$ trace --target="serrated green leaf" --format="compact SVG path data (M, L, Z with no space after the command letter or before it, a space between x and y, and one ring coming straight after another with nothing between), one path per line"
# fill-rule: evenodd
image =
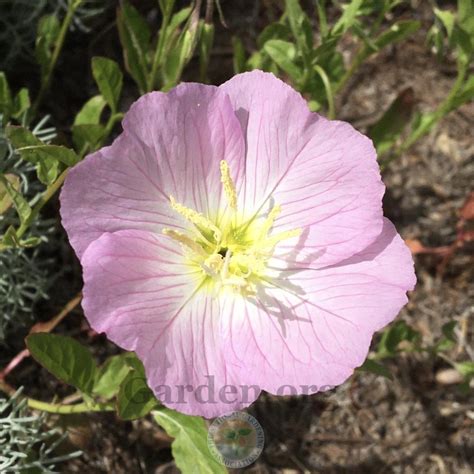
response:
M98 86L99 90L111 109L112 113L116 112L122 89L123 81L123 75L117 63L110 59L103 57L92 57L92 70L94 78Z
M207 443L208 430L205 421L200 417L185 415L163 407L153 412L154 419L158 424L164 428L167 434L175 438L172 444L172 453L177 467L184 474L193 474L197 472L201 474L219 474L227 472L226 468L221 464L217 462L210 452Z
M88 349L83 346L74 339L70 337L46 333L36 333L29 335L26 339L26 344L31 354L41 365L58 378L87 394L92 394L92 389L96 374L96 366L91 354Z
M104 109L106 102L102 95L97 95L88 100L76 116L74 121L74 125L93 124L99 124L100 122L101 115Z
M10 208L13 204L13 200L10 194L7 190L5 184L4 186L3 181L0 181L0 215L1 215ZM5 180L9 182L13 189L17 192L19 192L20 186L20 178L13 174L5 174L4 176Z
M271 40L264 44L264 50L279 67L284 71L296 82L301 80L302 72L295 62L296 58L296 49L294 44L292 43L281 40Z
M0 183L12 201L15 207L19 217L21 223L25 222L30 216L32 211L31 207L27 201L15 187L13 183L4 176L5 175L0 174Z
M120 354L122 355L113 356L106 361L102 367L98 370L93 389L93 393L102 397L107 400L113 398L118 393L120 386L127 376L131 369L126 360L126 355Z
M118 415L125 420L130 420L140 418L146 415L159 404L147 384L145 375L134 370L129 372L121 384L117 398L117 405Z
M380 34L373 42L376 48L380 50L387 46L401 41L418 30L422 24L418 21L412 20L407 20L405 21L400 21L394 24L389 28Z
M394 378L387 367L371 359L366 359L363 365L359 367L359 370L372 373L376 375L382 376L391 380Z
M143 93L147 90L148 64L147 60L151 34L149 26L136 9L126 1L124 1L118 11L117 18L117 24L119 35L123 50L125 64L126 68L137 84L140 91Z

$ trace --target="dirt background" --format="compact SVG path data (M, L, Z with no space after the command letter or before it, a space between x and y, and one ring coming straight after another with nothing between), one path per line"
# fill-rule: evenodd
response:
M462 393L457 384L449 385L439 382L440 372L449 367L442 359L411 352L387 363L394 376L393 381L367 373L358 373L345 384L326 394L299 398L262 396L249 410L264 427L266 439L265 450L257 462L245 471L256 473L420 473L474 473L474 400L471 393ZM449 246L455 239L459 212L474 183L474 104L469 104L448 116L430 133L384 171L387 190L384 202L385 214L392 219L404 238L418 240L425 246ZM431 109L447 95L455 76L455 64L451 57L440 63L425 44L426 32L432 20L428 2L419 1L398 11L397 16L422 20L423 29L405 43L390 48L369 60L350 81L338 102L338 118L348 120L363 131L372 123L399 93L407 87L413 88L416 108ZM169 437L148 419L135 422L120 422L111 413L77 417L50 418L50 423L62 423L70 432L70 444L85 450L82 458L61 466L64 473L177 473L172 460ZM459 361L474 357L474 340L472 328L474 269L471 244L456 252L443 272L439 272L440 257L433 255L416 255L417 287L400 316L421 332L426 344L439 338L442 324L454 319L464 328L459 343L449 356ZM95 90L88 68L91 55L103 54L121 61L114 21L113 4L88 34L78 31L68 40L53 86L55 101L47 101L44 112L50 112L60 131L66 130L73 114ZM255 46L256 35L269 22L279 17L281 1L240 1L221 1L228 28L218 24L214 54L211 60L210 77L212 83L219 84L232 75L231 37L235 34L242 36L249 51ZM81 289L80 269L58 226L59 245L54 251L58 264L66 271L56 285L50 301L37 307L39 319L49 319ZM28 359L7 380L14 386L25 385L32 397L46 399L54 393L61 396L70 392ZM92 346L99 361L118 351L102 337L90 332L78 308L56 330L71 335ZM12 66L12 73L20 85L28 81L30 68L27 62ZM7 360L23 345L20 333L1 361ZM127 82L123 110L127 109L135 94L132 83ZM141 11L154 11L155 3L140 2ZM196 64L190 64L185 78L196 78ZM348 55L353 51L353 41L349 38L342 46ZM57 202L45 211L56 216Z

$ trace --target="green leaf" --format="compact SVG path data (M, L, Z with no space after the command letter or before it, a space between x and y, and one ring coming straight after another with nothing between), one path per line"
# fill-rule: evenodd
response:
M262 49L267 41L275 39L284 40L286 41L290 39L291 35L291 31L286 24L281 23L277 22L269 25L260 33L257 40L257 44L260 49Z
M394 378L391 373L387 367L371 359L366 359L362 366L359 367L359 370L375 374L375 375L382 376L391 380Z
M29 237L26 239L20 239L17 234L15 229L13 226L9 226L2 239L0 245L0 250L7 248L11 248L20 247L25 248L37 246L41 240L39 237Z
M93 124L99 124L100 122L101 115L106 104L105 98L101 95L97 95L88 100L76 116L74 121L74 125Z
M474 376L474 362L472 361L467 361L463 362L457 363L455 365L456 370L464 377L467 379L473 378Z
M346 4L342 7L344 8L343 13L339 19L334 26L331 33L336 35L344 33L352 27L356 20L358 14L360 10L363 0L353 0L348 4Z
M4 123L8 122L12 111L12 98L8 82L6 76L4 72L0 72L0 112L4 117Z
M3 181L0 181L0 216L4 213L10 208L13 203L13 200L10 194L7 190L5 185L4 185ZM14 191L19 192L20 188L20 178L13 174L4 174L4 179L9 182Z
M169 16L171 13L174 7L175 0L158 0L160 8L161 11L163 16Z
M474 39L474 4L473 0L458 0L458 24L470 37Z
M445 28L447 33L448 38L451 38L454 28L456 19L455 15L451 12L447 10L441 10L435 7L433 11L434 11L435 16L438 18Z
M237 74L244 72L246 69L246 54L245 49L242 42L238 37L234 36L232 39L233 51L233 63L234 73Z
M36 58L41 67L42 74L42 78L45 77L49 69L52 57L53 50L60 31L60 24L57 16L53 14L54 15L47 15L41 18L38 25L35 50Z
M296 54L296 49L294 44L281 40L271 40L264 44L264 50L279 67L284 71L296 82L302 79L302 70L295 64Z
M118 393L120 386L127 376L131 369L126 360L126 355L119 355L110 357L99 370L97 374L93 389L93 393L106 399L107 400L113 398Z
M395 143L411 120L415 104L413 88L405 88L394 100L379 120L368 128L368 135L373 141L379 155L380 156L387 152Z
M43 144L41 145L35 145L18 148L18 151L24 159L33 163L40 163L45 160L50 159L60 162L68 166L74 166L79 160L79 158L73 150L60 145L47 145Z
M421 24L419 21L411 20L404 21L400 21L394 24L388 29L383 32L374 40L374 44L378 50L380 50L387 46L387 45L402 41L407 37L415 32L420 28Z
M148 386L144 374L136 371L130 371L121 384L119 389L117 403L118 415L125 420L130 420L140 418L149 413L152 409L156 407L158 403L152 392Z
M181 35L177 45L167 56L164 69L165 81L164 90L168 90L179 82L184 67L190 60L195 47L196 39L196 31L192 31L191 29L186 29Z
M141 94L147 90L148 64L147 59L149 50L151 33L148 25L136 9L126 1L124 1L118 11L117 18L117 24L119 35L123 50L125 66L127 70L136 82Z
M112 113L116 112L123 84L123 75L117 63L110 59L103 57L92 57L92 70L94 78L98 86L99 90L111 109Z
M311 50L313 42L313 35L311 25L308 17L301 7L299 1L300 0L286 0L286 12L288 16L290 27L299 49L303 54L307 53Z
M39 139L29 130L23 127L19 126L7 126L6 130L6 134L15 149L21 148L27 146L45 145L40 139Z
M0 174L0 184L5 192L7 193L14 205L18 214L21 223L23 223L30 217L32 210L29 204L26 200L21 194L19 190L15 185L15 183L5 177L4 175Z
M78 125L73 125L72 129L72 134L73 142L78 153L80 155L93 151L98 147L105 133L105 127L100 124L82 124Z
M26 344L31 354L41 365L58 378L87 394L91 394L94 381L96 374L96 366L91 354L88 349L83 346L74 339L70 337L46 333L36 333L29 335L26 339Z
M200 417L185 415L163 407L153 412L154 419L158 424L164 428L167 434L175 438L172 444L172 455L179 470L184 474L193 474L197 472L201 474L218 474L227 472L226 468L215 460L209 450L207 443L208 430L205 421Z
M17 119L21 117L23 113L27 111L31 104L29 93L28 89L22 88L17 94L14 99L13 103L13 107L12 116Z
M465 103L472 101L474 98L474 75L471 75L460 90L451 101L449 105L449 109L452 110L456 109Z
M382 357L387 357L396 355L398 351L398 346L403 340L415 345L420 339L420 333L412 328L403 321L398 321L383 332L382 337L378 345L377 350L378 355Z

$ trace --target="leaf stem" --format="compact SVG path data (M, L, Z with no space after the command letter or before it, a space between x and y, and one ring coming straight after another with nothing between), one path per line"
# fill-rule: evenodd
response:
M106 412L115 410L114 404L110 402L102 403L103 402L84 403L86 402L70 405L68 405L49 403L27 397L28 408L34 409L50 413L59 414L69 414L93 412Z
M67 12L62 24L53 52L50 63L49 63L46 75L42 79L40 89L32 108L32 113L31 117L34 117L39 107L48 88L58 59L62 50L66 36L68 30L72 21L75 12L82 2L82 0L74 0L69 2Z

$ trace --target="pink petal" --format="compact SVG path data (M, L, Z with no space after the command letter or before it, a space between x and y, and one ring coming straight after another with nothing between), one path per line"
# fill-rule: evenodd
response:
M169 207L169 194L173 195L179 202L211 217L215 215L221 199L219 161L226 158L237 179L244 152L244 143L240 127L226 94L215 87L196 84L182 84L168 93L154 92L141 97L131 108L123 122L124 131L111 147L106 147L88 157L69 172L61 194L61 210L62 222L69 235L70 242L80 257L89 244L103 233L127 229L138 229L160 233L164 226L179 229L188 225Z
M219 313L219 300L211 297L200 285L202 281L202 273L194 271L184 260L180 246L165 237L147 232L133 230L104 234L88 247L82 258L85 285L83 303L84 312L92 327L99 332L105 332L108 338L126 350L135 351L144 364L149 386L164 404L185 413L210 417L243 408L255 400L260 392L250 391L250 396L245 402L236 394L228 393L222 396L223 387L230 384L238 388L239 380L234 377L232 367L228 366L220 335L223 322Z
M310 112L305 101L300 94L271 74L258 71L237 75L219 88L228 93L241 125L247 144L243 189L240 201L247 211L267 213L274 204L281 204L282 212L274 227L275 232L296 228L305 228L304 241L306 259L312 255L317 258L317 266L336 263L362 250L380 234L382 227L382 198L384 190L376 160L376 154L371 141L347 123L327 120L320 115ZM281 244L280 249L289 250L288 244Z
M259 383L261 388L275 394L310 393L324 390L343 383L366 358L373 333L392 321L407 301L406 292L414 288L415 278L411 254L391 223L385 219L382 234L372 245L358 255L331 267L317 269L289 268L287 262L276 259L272 263L275 272L274 285L260 290L255 299L248 302L240 298L228 297L223 309L223 317L231 318L232 323L225 336L228 348L227 362L237 368L243 383ZM293 392L288 388L282 393L281 388L284 384L294 386Z

